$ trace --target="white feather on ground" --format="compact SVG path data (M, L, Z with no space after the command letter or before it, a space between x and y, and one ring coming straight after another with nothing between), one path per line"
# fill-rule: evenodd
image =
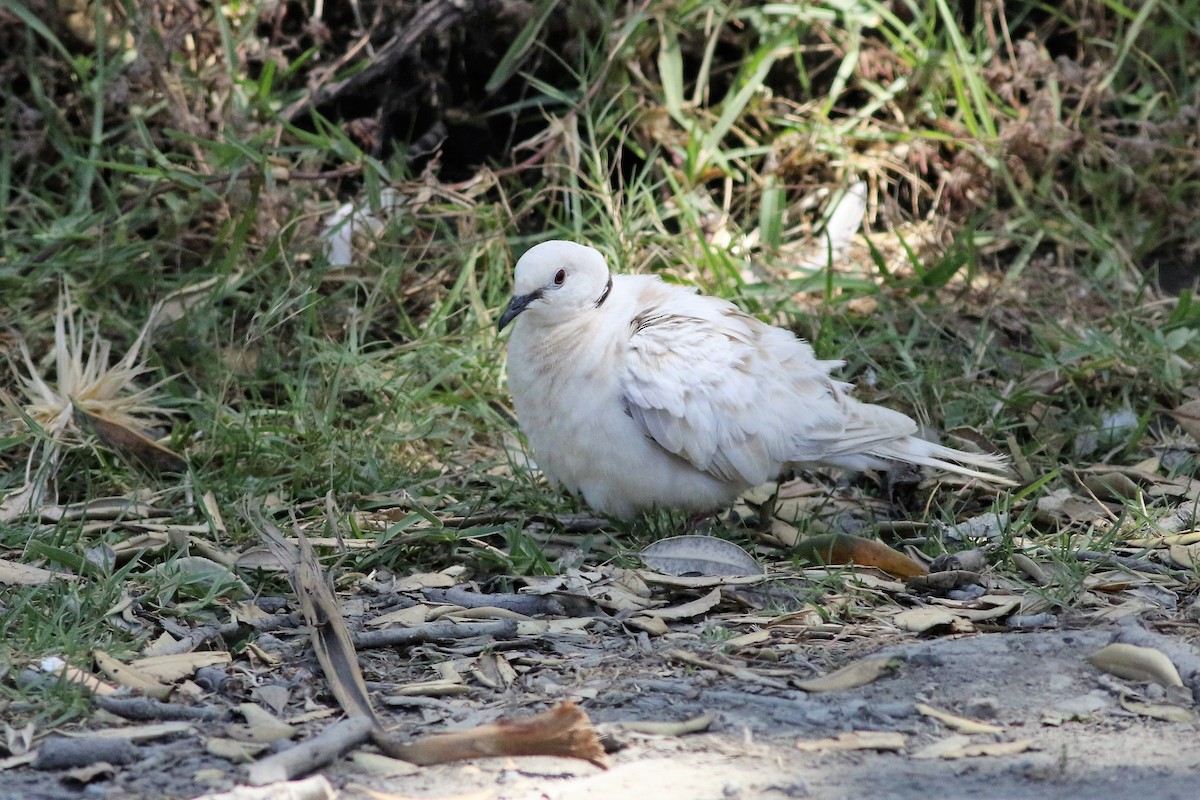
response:
M743 491L777 477L789 465L827 464L858 470L886 467L898 460L1001 483L1012 483L1001 475L1007 462L1003 457L968 453L916 438L916 422L899 412L853 399L850 385L830 378L829 372L843 362L817 360L811 346L788 331L762 323L728 302L647 276L611 275L602 254L588 246L551 240L532 248L517 262L513 298L500 320L500 327L514 323L508 347L508 380L520 425L541 468L551 480L580 495L597 511L625 518L659 507L705 512L728 505Z

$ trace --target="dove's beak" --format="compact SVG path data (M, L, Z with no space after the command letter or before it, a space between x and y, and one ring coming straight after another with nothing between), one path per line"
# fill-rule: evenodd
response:
M511 300L498 322L498 330L502 330L514 319L524 311L532 302L541 298L542 294L541 289L528 294L515 296Z

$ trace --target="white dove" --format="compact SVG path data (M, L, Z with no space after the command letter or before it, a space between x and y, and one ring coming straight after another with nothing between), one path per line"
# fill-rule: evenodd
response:
M902 413L851 398L852 385L831 379L829 372L844 362L817 360L812 347L789 331L763 323L723 299L697 294L694 289L667 284L654 276L612 275L598 250L568 241L547 241L528 250L515 265L514 296L499 320L499 329L514 322L508 346L508 381L520 425L539 465L549 479L580 495L598 512L625 519L659 507L706 513L729 505L741 492L775 478L791 464L825 464L857 470L883 468L896 461L930 466L999 483L1012 482L995 474L1007 464L1003 457L968 453L916 438L917 423Z

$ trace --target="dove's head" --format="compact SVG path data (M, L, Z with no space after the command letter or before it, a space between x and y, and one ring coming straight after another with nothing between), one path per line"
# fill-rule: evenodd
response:
M499 321L499 329L503 328L520 314L528 312L551 322L573 318L585 309L599 307L607 298L612 286L612 281L607 264L601 253L590 247L567 241L552 240L536 245L525 253L517 262L514 280L514 295Z

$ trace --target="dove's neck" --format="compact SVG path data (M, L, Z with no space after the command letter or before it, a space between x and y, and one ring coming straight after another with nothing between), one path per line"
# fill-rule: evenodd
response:
M589 306L570 316L554 317L537 313L537 309L531 308L517 320L510 342L510 364L515 361L532 365L540 365L558 372L595 374L614 370L605 369L619 362L622 348L627 345L640 296L648 283L658 281L645 276L614 275L601 304Z

